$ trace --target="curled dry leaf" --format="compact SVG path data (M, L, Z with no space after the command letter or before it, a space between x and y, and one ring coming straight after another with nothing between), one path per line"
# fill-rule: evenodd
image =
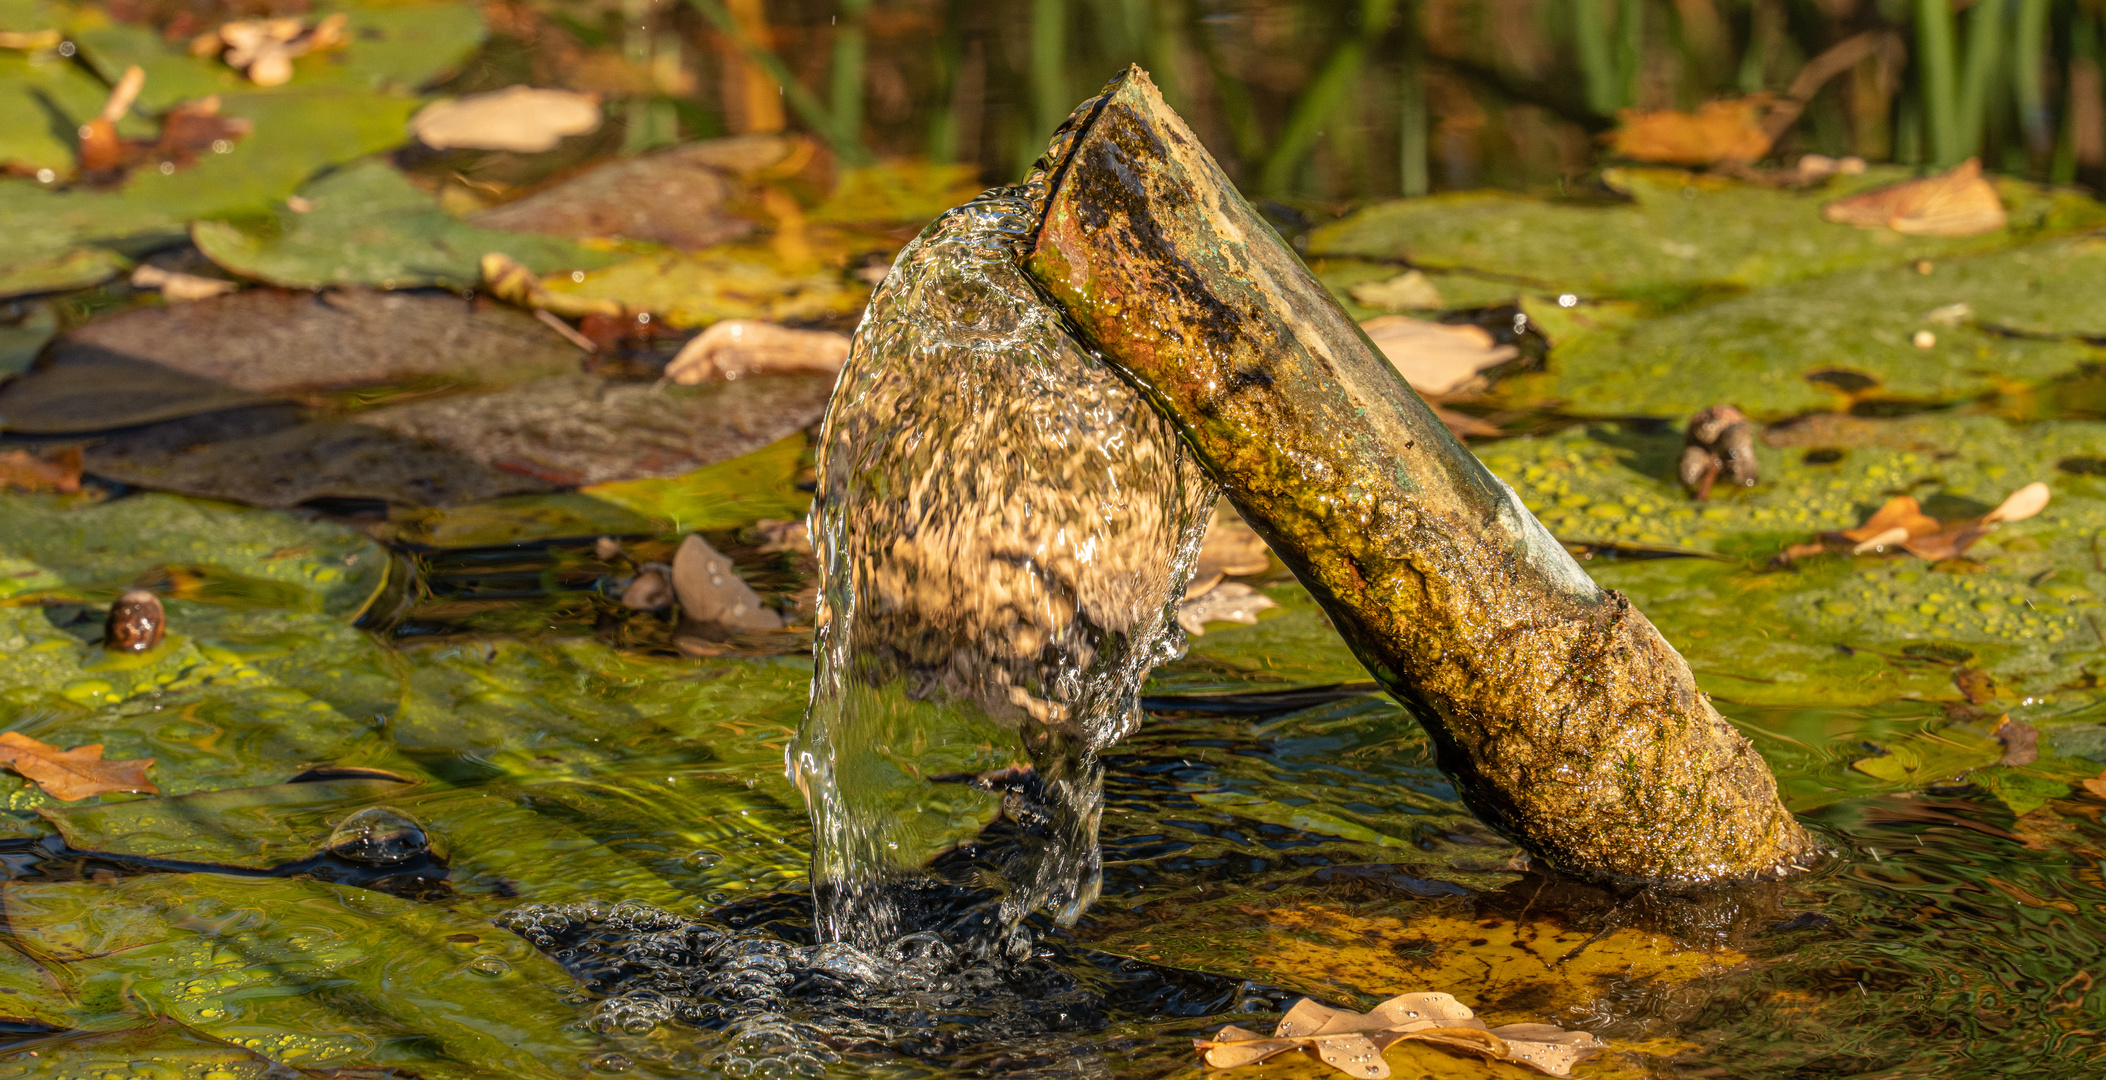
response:
M1757 95L1745 98L1704 102L1694 114L1670 110L1644 111L1626 109L1618 111L1619 127L1607 135L1611 151L1638 161L1699 166L1727 163L1746 164L1761 158L1770 148L1773 136L1766 131L1760 119L1774 101L1769 95Z
M630 609L646 611L663 611L671 606L675 598L671 583L671 566L654 562L641 565L636 576L623 592L619 602Z
M496 299L525 308L567 318L582 318L594 315L622 318L627 314L621 304L613 300L588 298L549 290L534 272L505 254L493 252L482 256L480 266L485 291Z
M1404 1040L1422 1041L1494 1060L1511 1062L1556 1077L1569 1077L1571 1068L1599 1052L1606 1045L1590 1033L1544 1024L1518 1024L1489 1028L1467 1007L1446 993L1413 993L1391 998L1366 1014L1326 1007L1306 998L1297 1002L1282 1019L1270 1039L1234 1026L1224 1027L1213 1040L1194 1040L1210 1068L1231 1068L1261 1062L1289 1049L1309 1048L1330 1066L1361 1080L1382 1080L1391 1074L1382 1051Z
M279 86L289 81L293 74L292 60L302 55L344 47L349 42L348 16L334 12L310 26L303 19L290 17L230 21L191 40L191 53L200 56L218 55L225 64L242 72L257 86Z
M1722 476L1730 483L1740 486L1753 486L1758 480L1757 462L1754 451L1754 427L1746 416L1733 405L1717 405L1702 410L1692 418L1685 433L1685 445L1678 463L1678 476L1697 502L1706 500L1715 481Z
M758 320L732 319L719 322L686 343L665 369L665 378L682 385L733 380L753 374L837 374L849 355L851 340L846 335L825 331L794 330Z
M1360 324L1370 339L1413 388L1424 395L1446 395L1462 389L1485 370L1515 358L1519 351L1512 345L1497 345L1489 332L1475 325L1439 323L1402 316L1382 316Z
M1837 551L1861 554L1881 552L1898 547L1915 556L1934 562L1961 557L1972 545L2000 524L2022 520L2039 514L2050 501L2050 491L2045 483L2033 482L2012 493L2000 505L1978 518L1944 523L1924 513L1915 497L1899 496L1888 500L1858 527L1820 535L1814 542L1790 545L1773 560L1779 566L1801 558Z
M1180 626L1194 636L1202 635L1207 624L1213 622L1229 622L1253 625L1258 621L1258 612L1279 606L1273 600L1248 585L1236 582L1220 582L1201 594L1184 600L1179 605L1177 617Z
M15 732L0 733L0 762L39 786L47 794L64 801L75 801L96 795L115 792L160 793L145 775L155 758L109 761L102 759L102 744L92 744L65 751Z
M729 558L718 552L698 535L689 534L676 552L672 566L672 582L684 619L737 631L775 630L784 626L780 614L764 606L758 594L739 577Z
M164 639L166 622L165 610L158 596L150 590L134 588L125 592L113 603L106 617L104 644L109 651L123 653L144 653L158 647Z
M2080 782L2083 789L2098 798L2106 799L2106 771L2102 771L2098 777L2086 779Z
M420 110L410 121L410 132L423 144L434 149L475 149L538 153L552 149L564 137L592 132L601 124L599 96L570 91L514 86L498 91L436 102Z
M2006 214L1995 188L1981 174L1979 160L1971 158L1946 173L1890 185L1837 200L1823 209L1824 219L1863 228L1889 228L1898 233L1917 236L1964 237L1995 231L2006 224Z
M207 299L235 291L240 287L236 282L168 270L148 264L141 264L129 277L130 284L137 288L158 290L169 302L187 302Z
M1445 300L1435 284L1421 271L1415 269L1385 280L1354 285L1348 291L1354 300L1368 307L1395 310L1439 310L1446 307Z
M83 466L83 450L78 446L68 446L43 454L37 454L25 449L0 451L0 490L13 489L28 492L76 493L80 491Z

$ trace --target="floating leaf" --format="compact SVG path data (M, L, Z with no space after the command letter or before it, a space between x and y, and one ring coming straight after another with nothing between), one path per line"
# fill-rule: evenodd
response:
M680 530L730 528L764 518L803 517L809 507L810 495L795 487L807 444L803 435L787 437L728 461L669 478L622 481L592 486L581 492L650 518L670 523Z
M1981 175L1980 160L1971 158L1946 173L1897 183L1835 201L1822 210L1825 220L1868 228L1886 228L1910 236L1963 237L1984 234L2003 228L2008 218L1995 187Z
M1513 345L1497 345L1487 331L1473 324L1446 324L1396 316L1383 316L1362 324L1362 330L1413 388L1423 395L1448 395L1465 387L1482 371L1513 359L1519 352Z
M434 149L463 148L535 153L551 150L563 137L588 133L600 126L601 118L598 95L570 91L513 86L501 90L438 101L424 107L410 122L410 131L423 144Z
M155 759L103 760L101 743L64 750L11 731L0 733L0 762L37 784L45 793L68 802L112 792L157 794L159 789L146 779L146 771Z
M1309 233L1308 254L1317 259L1399 260L1424 270L1462 271L1515 283L1533 291L1596 297L1648 297L1676 305L1711 290L1767 287L1860 267L1905 265L1907 261L2006 246L2015 241L2088 228L2106 220L2106 206L2072 193L2008 181L1995 182L2011 219L2007 230L1975 237L1895 237L1890 233L1842 231L1822 221L1820 198L1771 187L1660 169L1625 169L1606 172L1605 179L1629 195L1631 202L1588 205L1482 191L1452 193L1375 205ZM1837 181L1847 191L1869 188L1903 174L1885 167Z
M1299 1047L1315 1050L1325 1063L1350 1076L1381 1080L1391 1074L1381 1051L1403 1040L1422 1040L1500 1061L1508 1061L1554 1076L1569 1076L1571 1067L1597 1054L1605 1045L1590 1033L1537 1024L1509 1025L1490 1030L1465 1006L1446 993L1414 993L1391 998L1365 1014L1330 1008L1307 999L1299 1000L1280 1021L1272 1038L1261 1038L1235 1026L1224 1027L1214 1040L1194 1040L1211 1067L1226 1068L1257 1063L1283 1051Z
M639 240L692 251L753 234L758 225L733 209L755 174L784 162L799 144L779 135L748 135L698 142L635 158L612 161L521 198L477 213L471 220L484 227L568 237Z
M739 577L733 564L698 535L691 534L684 538L671 564L671 586L679 601L683 618L732 630L772 630L781 628L784 622L777 612L764 606L758 594Z
M328 821L401 794L410 782L377 774L257 787L228 789L162 798L83 807L45 808L40 811L75 851L262 870L303 859L321 851L331 835Z
M1767 154L1773 137L1760 121L1774 101L1765 94L1733 100L1704 101L1693 114L1671 110L1644 111L1627 109L1618 111L1619 126L1608 135L1608 145L1614 153L1639 161L1678 165L1747 164Z
M1277 602L1248 585L1236 582L1222 582L1200 594L1183 599L1176 614L1179 624L1188 634L1204 635L1206 625L1213 622L1224 622L1254 625L1258 622L1259 612L1278 607Z
M665 377L683 385L734 380L750 375L795 373L837 375L850 353L849 336L826 331L793 330L753 320L734 319L718 322L686 343L665 369Z
M502 253L537 273L608 265L616 256L589 251L558 239L478 228L445 214L432 199L386 163L369 161L334 172L300 189L310 209L303 213L288 207L280 211L275 229L247 227L222 221L199 221L191 229L193 241L209 258L230 272L297 289L364 284L391 289L436 285L466 290L482 281L481 259L489 252Z
M754 319L771 322L810 322L853 314L861 309L870 294L867 286L846 277L842 271L809 264L810 260L785 259L770 247L723 245L693 254L670 253L640 257L566 280L547 281L552 290L585 298L615 301L634 309L650 311L675 327L702 327L724 319Z

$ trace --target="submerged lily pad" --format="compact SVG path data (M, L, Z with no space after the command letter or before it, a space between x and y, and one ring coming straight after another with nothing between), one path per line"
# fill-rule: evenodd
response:
M1821 207L1843 193L1870 188L1905 175L1899 169L1876 169L1830 188L1797 192L1670 170L1612 170L1607 179L1630 197L1627 203L1554 202L1505 193L1474 191L1380 204L1311 232L1307 252L1312 257L1394 260L1429 270L1465 271L1529 284L1535 291L1597 297L1649 298L1672 306L1697 293L1764 287L1862 266L1905 264L1913 260L1988 249L2106 223L2106 207L2080 194L2005 180L1997 185L2011 217L2008 228L1970 238L1916 238L1837 225L1821 220Z
M73 850L181 862L263 870L303 859L320 852L329 840L331 823L360 808L401 796L408 783L378 775L205 792L112 804L44 808L40 810Z
M110 884L0 884L16 940L62 979L78 1017L166 1016L194 1030L238 1043L283 1066L397 1068L434 1078L484 1076L553 1077L578 1075L598 1046L556 996L572 982L566 973L514 936L434 907L350 886L302 880L190 874L140 876Z
M671 525L677 531L731 528L765 518L802 519L808 511L812 497L796 485L808 446L805 436L791 435L736 458L673 477L619 481L586 488L582 493Z
M538 273L605 266L618 257L582 248L562 239L479 228L444 213L433 199L384 162L368 161L331 173L302 188L302 195L313 207L304 213L282 207L274 225L250 226L222 221L200 221L190 229L193 240L205 255L230 272L278 285L302 288L363 285L392 289L432 285L466 290L481 281L481 256L501 252Z

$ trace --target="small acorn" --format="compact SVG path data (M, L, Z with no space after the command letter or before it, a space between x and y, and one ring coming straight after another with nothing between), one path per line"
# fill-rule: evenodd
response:
M143 653L155 648L162 642L165 632L166 614L157 596L149 590L134 589L126 592L111 606L106 622L105 646L111 651L125 653Z

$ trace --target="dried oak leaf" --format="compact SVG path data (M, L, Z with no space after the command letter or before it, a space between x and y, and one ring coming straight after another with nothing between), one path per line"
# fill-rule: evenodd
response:
M1385 1001L1366 1014L1326 1007L1304 998L1285 1014L1270 1039L1233 1026L1224 1027L1213 1040L1194 1040L1209 1067L1231 1068L1263 1061L1289 1049L1308 1048L1335 1069L1362 1080L1382 1080L1391 1074L1382 1051L1403 1040L1422 1041L1498 1061L1508 1061L1555 1077L1568 1077L1572 1067L1597 1053L1605 1045L1590 1033L1543 1024L1516 1024L1490 1029L1467 1007L1446 993L1405 994Z
M1446 395L1462 389L1482 372L1514 358L1519 352L1513 345L1497 345L1488 331L1471 324L1447 324L1398 316L1381 316L1362 323L1362 330L1413 388L1423 395Z
M0 451L0 490L11 488L27 492L41 492L76 493L80 491L83 466L83 451L78 445L58 449L46 455L38 455L24 449Z
M1981 174L1979 159L1971 158L1945 173L1890 185L1837 200L1823 209L1824 220L1866 228L1888 228L1900 234L1919 236L1964 237L1995 231L2006 224L2006 215L1995 189Z
M1834 550L1862 554L1898 547L1920 558L1935 562L1959 557L1999 524L2019 521L2036 515L2047 506L2052 493L2046 484L2036 481L2013 492L2000 505L1978 518L1957 522L1941 522L1924 513L1914 497L1900 496L1888 500L1862 524L1851 529L1822 534L1814 543L1788 545L1774 560L1777 565Z
M1744 98L1704 102L1694 114L1671 110L1643 111L1626 109L1618 111L1619 127L1607 136L1610 148L1616 153L1639 161L1696 166L1730 163L1746 164L1761 158L1771 146L1772 136L1764 127L1760 118L1773 102L1767 94Z
M522 85L491 92L436 102L420 110L410 121L410 132L424 145L439 150L455 148L538 153L553 149L562 138L595 131L602 119L598 95L563 90L530 88Z
M108 761L102 758L102 744L92 744L65 751L15 732L0 733L0 762L37 785L48 794L65 802L113 792L159 793L158 789L144 775L155 759Z

